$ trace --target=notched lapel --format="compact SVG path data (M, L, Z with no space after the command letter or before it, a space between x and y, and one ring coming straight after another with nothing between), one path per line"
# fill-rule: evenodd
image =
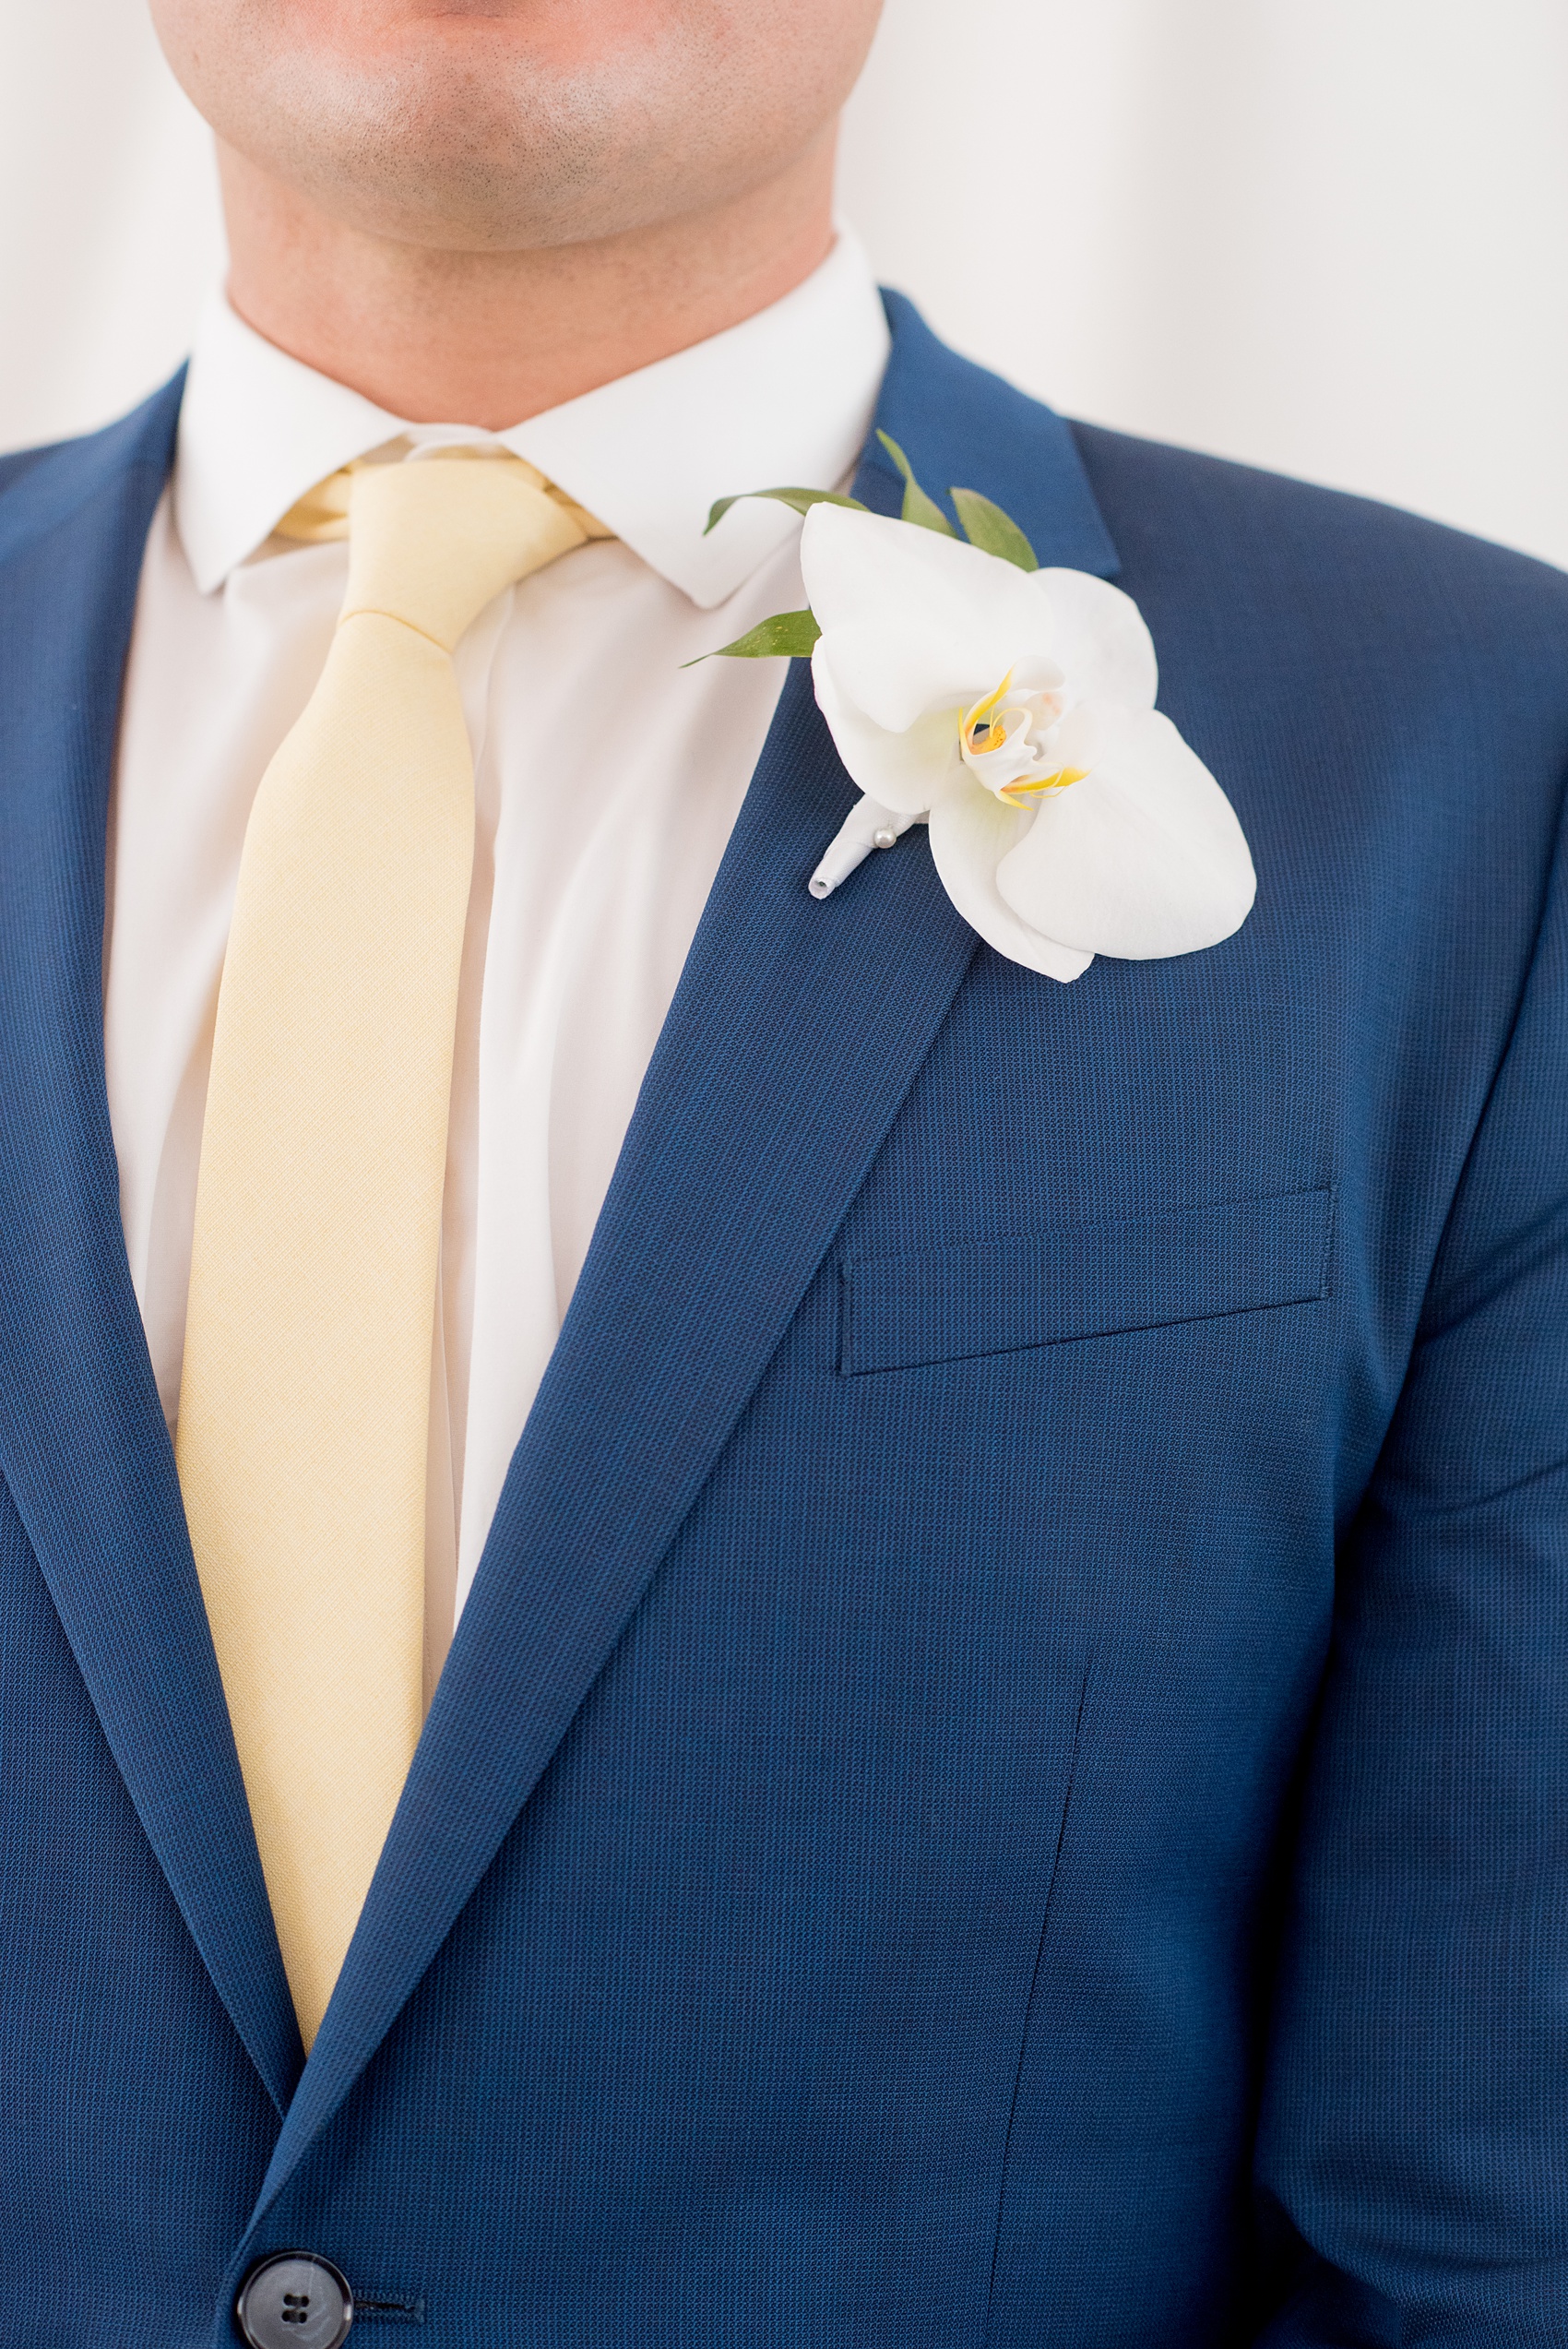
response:
M506 1480L488 1544L355 1938L270 2168L242 2259L277 2197L370 2057L483 1873L610 1653L778 1346L932 1043L976 945L938 883L922 831L873 860L824 905L811 900L805 882L855 796L815 707L805 665L795 665L660 1036L572 1306ZM895 347L879 420L932 484L978 486L1013 512L1045 561L1109 572L1117 565L1067 426L1004 384L956 358L893 296ZM896 512L901 484L874 441L855 486L864 502Z
M906 297L888 292L884 297L895 340L876 423L903 447L924 487L935 495L956 486L979 490L1003 507L1023 529L1042 564L1112 577L1121 561L1095 500L1072 427L1056 413L949 349L935 337ZM898 512L903 482L873 435L855 490L862 501L885 512Z
M106 813L122 681L146 533L169 466L181 387L178 380L121 426L35 461L0 503L0 1462L119 1770L220 1996L280 2112L303 2061L186 1530L175 1472L126 1263L103 1071L101 981Z

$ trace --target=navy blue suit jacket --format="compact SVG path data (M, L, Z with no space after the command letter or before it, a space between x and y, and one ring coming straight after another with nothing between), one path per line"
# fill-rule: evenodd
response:
M1568 2336L1568 910L1551 871L1568 752L1568 578L1396 513L1063 421L943 349L901 303L881 417L927 482L982 489L1021 520L1044 561L1117 574L1153 629L1166 708L1235 803L1260 874L1256 912L1222 947L1052 984L976 946L914 834L819 905L804 881L853 796L797 666L706 912L329 2013L303 2063L124 1249L101 1050L104 829L121 681L144 538L170 462L179 385L103 435L6 462L0 516L0 2331L5 2349L186 2349L228 2340L235 2282L260 2252L303 2245L347 2271L370 2343L418 2325L432 2349L1176 2349L1561 2343ZM860 494L892 511L899 485L873 444ZM301 1729L333 1698L301 1669Z

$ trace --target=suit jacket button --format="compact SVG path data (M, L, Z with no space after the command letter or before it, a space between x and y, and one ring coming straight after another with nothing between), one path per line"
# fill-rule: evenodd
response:
M310 2253L293 2251L270 2255L251 2267L239 2292L235 2311L242 2337L251 2349L340 2349L353 2319L353 2298L346 2278L333 2263Z

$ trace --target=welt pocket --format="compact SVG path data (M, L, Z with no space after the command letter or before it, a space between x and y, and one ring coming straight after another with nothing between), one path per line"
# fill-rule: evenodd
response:
M1150 1217L1069 1224L1017 1236L945 1244L917 1254L847 1258L841 1268L840 1370L854 1375L1051 1345L1316 1300L1326 1295L1333 1190L1324 1187L1258 1199L1212 1204Z

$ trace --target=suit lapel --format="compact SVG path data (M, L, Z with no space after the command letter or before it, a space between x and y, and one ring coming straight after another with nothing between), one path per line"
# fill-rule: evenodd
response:
M121 426L33 461L0 507L0 1462L125 1785L220 1997L280 2111L303 2061L185 1527L179 1489L126 1263L104 1081L101 1008L105 824L121 686L146 533L169 466L181 388L178 380Z
M573 1303L505 1483L488 1544L355 1938L269 2170L249 2238L372 2055L494 1854L614 1645L778 1346L932 1043L976 943L937 882L922 833L872 861L825 905L810 899L805 881L855 796L814 703L807 669L796 663L660 1036ZM895 347L879 418L932 487L978 486L1013 511L1046 560L1106 573L1116 565L1068 430L1058 419L944 350L894 296ZM855 487L864 502L896 512L902 484L874 443Z

